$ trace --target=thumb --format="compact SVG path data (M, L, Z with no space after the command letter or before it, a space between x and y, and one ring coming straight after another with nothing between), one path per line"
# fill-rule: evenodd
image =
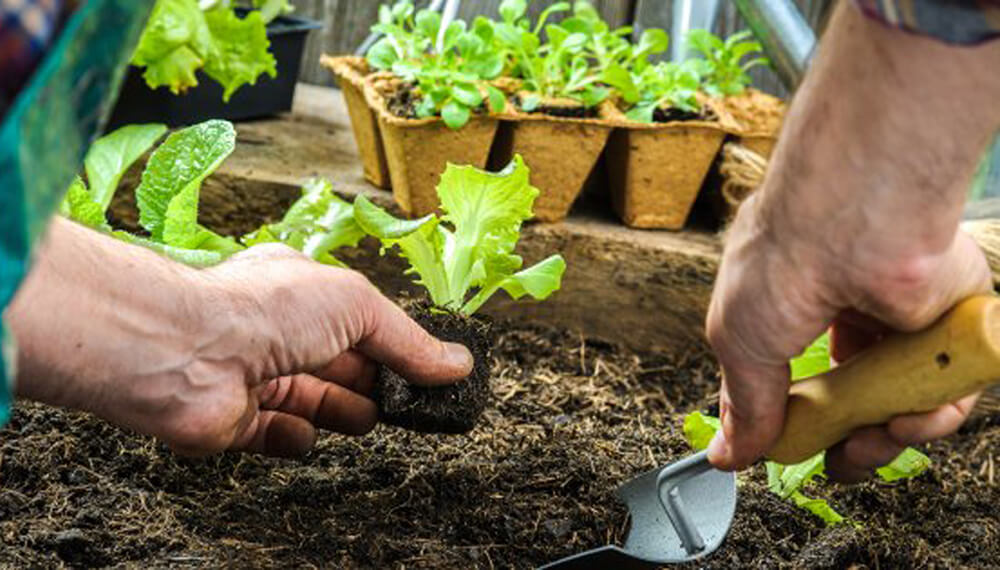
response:
M412 319L399 307L371 286L360 303L363 314L362 334L352 343L355 349L390 368L416 384L427 386L449 384L470 375L474 364L472 355L466 347L460 344L442 341L430 334Z

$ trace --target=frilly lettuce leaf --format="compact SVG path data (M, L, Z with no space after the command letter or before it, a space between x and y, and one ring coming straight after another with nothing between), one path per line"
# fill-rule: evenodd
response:
M276 62L269 50L270 44L266 32L266 24L273 12L287 10L287 3L266 0L255 2L262 10L251 12L241 20L230 5L216 5L203 12L196 0L158 0L132 59L134 65L146 68L144 76L150 88L167 87L177 95L198 84L196 72L200 69L223 86L225 101L244 84L254 83L261 74L276 76Z
M245 84L254 84L259 76L266 74L273 78L277 76L276 61L269 49L270 43L267 37L265 22L260 12L256 11L251 12L241 19L230 9L216 9L205 12L205 18L214 40L215 50L212 56L206 59L204 69L207 75L220 83L224 89L223 99L228 102L235 91Z
M93 199L92 195L81 178L77 177L70 186L60 208L61 214L79 223L95 229L109 230L105 215L105 210Z
M344 266L332 255L332 251L345 246L355 246L366 235L356 221L352 205L334 194L330 182L313 178L302 187L303 194L289 209L280 222L266 225L243 238L243 243L248 246L272 242L280 242L299 250L317 261L333 265Z
M385 250L398 246L401 255L407 259L434 303L441 308L472 314L498 290L503 289L516 299L526 295L542 300L560 287L566 263L560 256L555 255L530 268L520 271L524 261L513 252L520 234L521 224L532 216L532 205L539 192L529 183L529 171L520 156L516 157L501 173L491 173L467 166L448 165L437 188L444 216L431 215L412 221L395 218L360 195L355 201L355 218L364 230L382 241Z

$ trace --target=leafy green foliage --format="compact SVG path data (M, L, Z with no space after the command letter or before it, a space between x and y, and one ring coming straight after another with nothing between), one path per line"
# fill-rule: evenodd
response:
M302 197L291 206L279 222L266 225L243 237L242 241L247 247L261 243L280 242L301 251L315 260L331 265L344 266L331 252L345 246L355 246L366 235L354 219L353 206L333 193L332 184L326 180L314 179L307 182L302 189Z
M448 165L437 188L444 217L432 214L416 220L397 219L362 196L355 199L355 218L362 229L381 240L384 250L396 247L410 265L409 272L415 274L435 305L443 309L472 314L495 293L502 289L516 299L526 295L543 300L560 287L566 263L560 255L554 255L527 269L521 269L524 260L513 252L519 237L521 224L532 216L532 206L539 191L529 184L529 170L519 155L501 173L490 173L468 166Z
M339 247L356 245L364 234L355 221L352 206L334 194L330 183L317 180L309 181L303 188L303 196L291 206L279 223L266 225L241 239L242 243L209 230L197 222L201 184L235 148L235 131L231 123L216 120L203 123L174 132L151 154L135 192L140 213L140 223L150 235L138 236L122 231L113 231L107 222L105 212L123 174L161 138L166 129L163 125L128 125L93 143L84 162L91 189L78 177L71 186L61 206L61 213L77 222L108 233L126 242L146 247L184 263L201 267L219 263L231 255L257 243L282 242L324 263L343 266L331 253Z
M644 67L640 73L631 73L625 68L618 65L613 65L605 71L602 77L604 82L617 88L622 95L622 99L628 104L627 117L634 121L649 123L654 122L654 114L657 109L676 109L689 113L697 113L701 111L701 105L696 96L701 84L701 78L696 64L689 60L680 63L664 62Z
M697 60L701 68L701 75L703 79L703 89L712 96L734 95L742 93L752 81L746 71L756 66L767 64L768 60L762 57L754 57L744 62L745 58L759 53L762 48L759 42L749 40L751 33L747 31L736 33L724 40L706 30L691 30L687 37L689 49L703 56L704 60Z
M512 76L524 79L524 90L538 95L521 104L525 111L533 111L541 98L567 98L576 100L588 107L595 106L605 99L610 91L600 83L600 70L591 63L591 48L599 26L607 33L607 27L587 1L577 1L573 6L572 16L557 24L546 23L552 14L568 10L570 5L565 2L554 4L540 16L534 26L530 26L525 16L527 5L522 1L506 1L501 4L500 12L504 22L496 24L496 36L502 52L508 59ZM544 31L548 41L543 44L539 36Z
M930 458L914 448L907 448L889 464L876 470L877 475L883 480L889 482L904 479L917 477L929 468L931 464Z
M768 487L770 491L818 517L829 525L839 524L847 520L824 499L812 498L805 495L802 489L825 477L825 451L797 464L785 465L770 461L765 462L768 478ZM829 333L824 333L799 356L789 361L793 381L812 377L830 370L832 366ZM890 464L877 470L878 476L885 481L890 482L918 476L931 466L930 458L917 450L908 447ZM696 411L685 415L683 430L689 445L696 450L705 449L721 425L718 419Z
M719 419L714 417L703 414L700 412L696 411L686 415L683 424L683 432L687 441L692 448L699 451L706 449L717 431L721 428L721 423Z
M209 3L209 9L203 10L197 0L157 0L132 60L134 65L146 68L144 76L150 88L167 87L177 95L198 84L196 73L199 69L223 86L225 102L243 85L254 83L261 74L276 77L276 61L269 51L270 43L266 34L266 18L286 9L288 4L279 4L271 0L255 1L254 5L263 8L259 11L252 11L243 18L237 16L228 2Z
M825 332L805 349L803 353L790 361L791 379L795 381L821 374L831 369L832 365L831 358L829 332Z
M451 129L460 129L485 102L493 112L502 112L505 102L503 94L494 87L484 84L484 80L496 78L503 71L503 58L493 48L493 29L489 26L475 26L469 31L464 21L454 21L445 30L440 51L433 48L442 23L439 13L424 9L415 14L411 2L401 1L391 7L383 5L380 9L379 22L371 29L386 35L370 49L367 59L375 69L388 70L414 86L419 96L415 114L421 118L440 116Z

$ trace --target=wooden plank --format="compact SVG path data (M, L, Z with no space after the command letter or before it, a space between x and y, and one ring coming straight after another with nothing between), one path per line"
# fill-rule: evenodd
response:
M511 302L499 295L484 308L489 315L529 322L565 327L593 338L619 342L641 351L681 351L702 345L702 325L720 253L720 241L715 234L700 231L670 232L630 230L613 218L606 196L583 208L576 208L568 221L557 224L529 224L524 229L520 252L530 264L554 252L561 252L569 263L562 290L543 303ZM237 232L253 230L257 224L282 212L281 205L296 197L298 185L309 176L322 176L333 181L337 191L349 196L362 192L385 205L391 204L391 194L365 184L341 95L336 90L302 84L297 91L294 114L276 119L238 124L238 148L212 178L213 183L204 187L203 198L222 214L201 220L208 226L233 220L232 204L238 204L241 226L229 227ZM372 242L364 248L344 253L342 258L389 294L413 288L408 277L403 277L399 260L379 257Z

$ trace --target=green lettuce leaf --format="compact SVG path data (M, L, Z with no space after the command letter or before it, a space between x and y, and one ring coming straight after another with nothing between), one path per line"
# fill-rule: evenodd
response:
M931 464L930 458L914 448L907 448L888 465L878 469L876 471L880 478L888 482L896 481L902 479L917 477L929 468Z
M198 84L195 74L216 51L213 39L204 15L196 0L157 0L132 60L133 65L146 67L144 78L151 89L167 86L176 95Z
M688 443L693 449L700 451L706 449L717 431L721 428L721 423L719 419L696 411L685 415L683 426L683 432Z
M265 225L242 240L248 246L262 243L279 242L301 251L315 260L332 265L345 265L332 255L332 251L345 246L355 246L366 235L355 219L354 206L334 194L331 182L313 178L302 187L303 194L289 209L280 222Z
M204 69L206 74L221 84L224 89L223 99L227 102L240 87L246 84L254 84L259 76L266 74L273 78L277 76L276 61L269 50L270 43L267 37L265 22L260 12L255 11L251 12L241 19L230 9L220 9L205 12L205 19L214 41L215 50L211 57L206 58Z
M104 213L108 208L122 176L141 156L150 150L167 131L166 126L161 124L146 124L142 125L128 125L120 128L94 142L88 151L85 160L85 169L91 195Z
M839 524L845 521L845 518L833 509L829 502L823 499L811 498L806 496L800 492L796 491L791 494L789 498L796 506L805 510L820 518L829 526Z
M790 360L791 374L791 378L793 381L802 379L821 374L831 369L832 365L829 340L829 332L822 335L817 339L799 356Z
M81 178L77 177L68 189L66 196L60 207L60 213L72 220L89 227L106 231L110 230L105 217L105 209L95 202L92 195Z
M136 245L142 246L181 263L195 267L209 267L220 263L228 256L218 251L180 248L157 242L122 231L115 231L112 235L118 239Z
M153 152L142 175L141 182L135 192L140 214L140 223L151 235L153 241L163 241L168 208L175 197L187 191L182 201L190 205L192 199L196 205L198 197L198 189L205 178L211 174L234 149L236 134L232 124L226 121L212 120L174 132ZM174 213L180 215L182 206L179 202ZM175 233L171 233L174 238L188 240L193 238L181 238Z
M254 82L262 73L276 77L276 62L269 50L270 44L266 32L266 22L279 12L287 9L287 3L268 0L255 2L262 10L250 12L241 20L230 5L212 6L206 12L200 8L197 0L157 0L132 60L134 65L146 68L143 76L151 89L166 86L177 95L198 84L196 72L200 69L223 86L225 102L243 85Z
M415 273L418 278L417 282L425 288L434 304L441 307L448 306L449 300L448 278L443 261L445 242L450 238L440 225L440 221L434 214L415 220L404 220L396 218L374 204L362 195L355 197L354 208L355 220L364 231L380 240L385 251L398 246L401 255L407 260L410 266L408 273Z

